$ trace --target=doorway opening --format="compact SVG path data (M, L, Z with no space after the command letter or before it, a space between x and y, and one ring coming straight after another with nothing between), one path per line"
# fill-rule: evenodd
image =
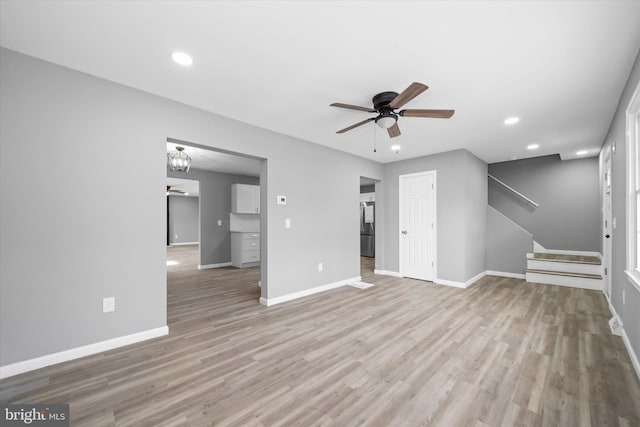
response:
M258 300L266 290L266 236L261 236L261 228L266 229L266 191L261 188L266 181L267 160L253 156L171 138L166 139L166 153L174 152L178 146L191 158L191 166L188 174L167 170L167 192L173 195L168 196L167 251L167 279L169 308L179 304L178 297L183 292L175 287L176 282L192 283L196 288L210 286L219 290L223 296L228 294L228 287L233 286L242 291L234 295ZM197 188L197 214L193 213L194 203L182 203L190 206L180 206L179 197L169 188L192 194L194 183ZM182 207L188 210L189 218L180 218L176 210ZM177 229L178 221L191 221L191 224L182 224L181 233ZM175 273L190 269L189 276L181 276ZM206 294L205 288L197 290ZM244 249L243 244L250 245Z
M379 181L364 177L360 177L359 204L359 222L360 244L360 276L365 283L374 274L376 261L376 187Z
M603 189L602 223L603 231L603 240L602 244L603 254L602 260L604 284L604 291L609 300L611 297L611 279L610 275L611 267L612 239L612 218L611 201L612 187L611 170L612 166L611 151L611 147L609 147L604 154L602 163L603 169L602 183Z
M200 226L199 181L190 179L167 177L166 186L166 219L167 269L171 271L181 271L197 269L199 261L200 233Z

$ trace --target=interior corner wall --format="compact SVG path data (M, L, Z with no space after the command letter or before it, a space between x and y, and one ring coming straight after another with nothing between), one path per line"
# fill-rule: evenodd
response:
M634 92L640 83L640 54L636 59L621 97L602 149L600 157L614 143L616 150L612 157L611 197L612 209L612 216L616 222L616 227L612 229L611 238L612 249L611 264L611 303L622 321L624 329L636 357L640 357L640 291L631 284L625 273L627 258L627 234L631 232L627 228L627 151L626 128L626 110ZM627 295L623 304L623 291Z
M533 235L534 240L546 248L558 250L599 251L599 217L600 207L598 189L599 170L597 157L561 161L558 155L553 155L491 164L488 169L490 174L541 205L537 209L492 179L489 183L489 205L497 210Z
M231 261L231 253L229 217L231 210L231 186L235 183L255 185L260 185L260 179L255 177L196 169L192 168L187 176L167 170L167 176L177 178L198 180L199 184L200 210L200 265L224 264ZM218 220L222 220L222 225L218 227Z
M487 164L468 151L464 151L465 157L464 177L465 177L464 187L465 218L464 222L465 230L464 234L465 240L465 276L467 280L480 274L486 270L486 247L488 186L487 181Z
M0 241L0 360L2 366L166 326L166 140L172 138L266 159L261 175L262 236L261 248L266 259L261 270L263 298L272 298L360 276L358 201L360 176L382 179L382 164L250 125L2 48L0 54ZM102 314L102 297L116 297L116 312ZM114 153L125 153L136 161L120 163L114 170ZM276 205L276 195L287 195L287 206ZM135 181L138 192L122 191ZM318 272L317 262L324 262L324 272ZM29 163L12 161L17 158L29 158ZM285 228L285 218L291 219L291 228ZM76 161L68 162L69 152Z
M195 243L199 242L199 198L191 196L168 196L169 202L169 240L170 244L174 244Z
M457 150L444 153L384 164L384 201L383 212L385 220L384 241L384 264L380 269L399 272L399 179L400 175L437 170L437 275L439 279L463 283L485 270L485 252L484 235L486 231L487 184L486 175L486 164L465 150Z

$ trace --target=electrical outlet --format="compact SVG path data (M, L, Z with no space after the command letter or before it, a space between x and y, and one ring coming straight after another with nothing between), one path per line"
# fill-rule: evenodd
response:
M106 313L115 311L115 297L106 297L108 298L103 298L103 313Z
M321 272L323 271L323 263L321 262L319 263L318 264L318 271Z
M624 289L622 292L622 302L624 306L626 303L626 292Z

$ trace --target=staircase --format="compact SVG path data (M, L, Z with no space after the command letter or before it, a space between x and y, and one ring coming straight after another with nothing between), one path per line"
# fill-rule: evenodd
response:
M529 282L571 287L594 290L603 290L602 266L600 257L574 253L561 253L563 254L544 252L527 253L527 260L526 281Z

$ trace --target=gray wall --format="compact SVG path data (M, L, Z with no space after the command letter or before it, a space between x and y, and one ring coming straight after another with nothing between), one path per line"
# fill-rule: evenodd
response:
M491 179L489 183L489 204L532 234L535 240L547 249L591 251L599 251L600 232L598 182L599 176L598 161L596 157L563 161L556 155L514 161L490 164L489 173L541 205L536 209Z
M464 282L485 270L485 247L487 195L486 164L465 150L457 150L440 154L385 164L384 172L383 213L384 233L377 233L377 237L382 234L384 240L382 265L378 268L395 272L399 271L398 247L399 225L398 203L399 199L399 175L437 170L437 246L437 275L439 279ZM376 263L378 267L378 257Z
M626 117L626 109L634 92L640 83L640 58L637 57L620 100L617 110L606 138L602 153L615 142L616 152L612 158L612 215L616 220L616 228L612 230L612 269L611 273L612 289L611 302L622 321L626 332L636 355L640 358L640 292L629 281L625 273L627 254L626 241L627 231L626 198L626 168L627 164ZM626 293L626 305L622 301L622 292Z
M271 298L359 276L358 209L360 175L382 180L382 164L232 120L1 48L0 53L0 227L0 364L4 365L166 325L166 199L166 138L170 137L263 158L261 178L262 296ZM116 312L102 314L102 297L116 296ZM125 153L131 161L115 165L113 160L116 153ZM287 195L287 206L276 206L276 195ZM133 181L140 190L134 193L124 191ZM292 228L284 228L284 218L291 218ZM317 262L324 262L324 272L317 272ZM67 162L70 152L77 161ZM13 161L28 158L28 162Z
M155 121L172 119L143 113L158 109L153 105L158 101L148 95L2 49L0 56L0 264L0 361L3 365L166 325L166 206L165 141ZM116 312L102 314L102 297L116 297ZM118 153L124 154L126 161L118 162ZM134 184L139 191L125 191Z
M524 230L512 221L490 206L487 206L486 261L486 269L490 271L520 274L525 274L526 268L526 254L533 251L533 236Z
M260 178L202 170L191 169L188 175L171 172L167 169L167 176L185 179L191 179L199 181L200 211L200 265L207 265L231 262L229 215L231 211L231 187L233 183L260 185ZM222 220L222 225L218 227L218 220Z
M169 196L169 240L171 244L180 243L188 243L199 242L199 198L188 196Z

